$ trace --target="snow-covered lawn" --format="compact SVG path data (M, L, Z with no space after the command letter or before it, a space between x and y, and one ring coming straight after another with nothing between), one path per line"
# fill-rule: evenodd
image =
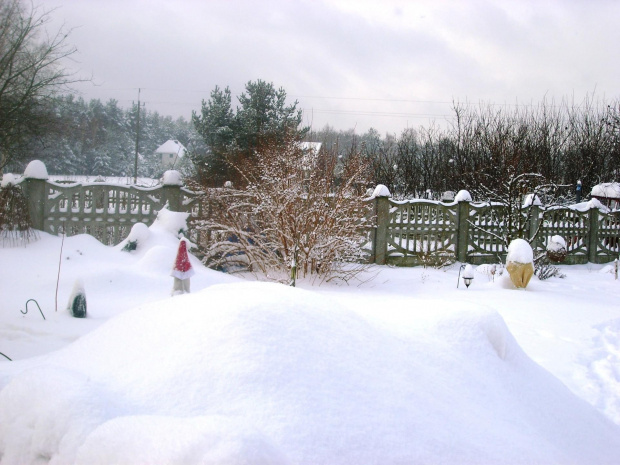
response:
M62 238L41 234L40 240L25 247L0 248L0 351L15 360L11 362L0 356L0 464L44 463L367 464L619 463L620 454L620 283L600 265L561 267L566 279L533 280L526 290L514 290L505 278L477 272L472 287L457 286L458 266L446 270L374 267L361 285L311 285L302 281L297 289L276 284L246 281L207 269L191 256L196 273L191 279L192 294L171 297L171 270L179 241L161 225L152 227L134 253L104 246L89 236ZM89 318L75 320L65 309L76 278L84 281ZM20 313L28 299L37 299L47 320L31 302L27 315ZM63 249L56 312L55 295L61 245Z

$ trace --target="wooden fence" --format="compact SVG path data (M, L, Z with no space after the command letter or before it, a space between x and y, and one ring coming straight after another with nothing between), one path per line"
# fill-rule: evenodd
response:
M377 197L373 200L376 226L370 233L370 261L379 264L391 264L401 266L413 266L438 263L456 260L473 264L496 263L505 260L506 248L501 238L503 228L501 206L466 202L443 203L425 200L395 201L387 197ZM538 206L532 206L522 210L525 238L532 239L531 243L535 251L544 251L551 236L558 235L566 239L568 255L565 264L602 263L610 262L619 257L620 249L620 213L603 213L597 208L581 211L566 207L542 208Z

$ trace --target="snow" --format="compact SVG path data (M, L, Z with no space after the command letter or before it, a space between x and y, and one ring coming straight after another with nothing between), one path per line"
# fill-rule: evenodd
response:
M546 249L553 252L559 252L567 249L567 245L565 239L562 237L558 235L553 235L548 242Z
M152 188L160 186L160 180L146 177L137 177L137 179L132 176L107 176L67 175L59 174L57 175L50 175L49 180L62 186L66 186L70 183L78 183L85 186L98 185L105 183L105 185L134 186L144 188ZM134 178L137 181L134 183Z
M375 187L375 188L370 198L371 199L373 199L379 197L391 197L391 194L389 190L386 185L380 184Z
M167 206L159 211L156 219L153 225L153 229L161 229L177 236L180 232L187 230L187 218L189 217L189 213L183 212L176 212L168 210Z
M596 198L592 198L591 200L572 205L568 208L582 212L586 212L594 208L600 209L603 213L609 213L610 209L605 206Z
M532 206L542 206L542 202L541 202L539 197L535 194L529 194L525 197L523 207L526 208Z
M454 199L455 202L460 202L464 201L471 202L472 198L470 194L467 190L459 190Z
M613 183L604 183L594 186L591 192L591 196L595 196L609 198L620 198L620 183L611 182Z
M297 289L273 283L250 282L204 268L192 254L192 293L169 298L170 272L179 244L177 227L185 220L164 209L149 231L134 226L141 245L131 254L104 245L85 235L64 238L58 300L64 304L76 279L81 277L88 291L88 319L73 319L64 308L53 312L61 239L41 232L39 242L1 250L0 282L0 351L17 361L0 361L0 463L118 463L305 464L414 464L615 463L620 452L620 308L620 283L600 265L560 266L566 279L532 280L526 293L507 293L500 268L494 275L489 265L479 266L472 286L457 288L458 264L449 269L373 267L360 285L314 287L299 279ZM38 312L19 313L28 298L36 298L48 318L44 321Z
M45 164L39 160L34 160L29 163L24 171L24 178L29 179L27 178L33 179L46 180L49 178Z
M163 173L162 184L165 186L182 186L183 184L182 176L180 172L176 170L168 170Z
M474 269L472 265L471 264L467 264L464 269L463 273L463 277L473 279L474 277Z
M2 179L0 182L0 188L5 188L9 186L15 185L17 184L17 180L16 176L10 173L7 173L3 174Z
M150 236L150 230L148 226L143 223L139 222L132 226L130 233L126 239L121 243L123 248L129 242L135 242L137 248L146 243Z
M523 263L521 264L529 263L533 263L533 251L529 243L523 239L514 239L509 245L506 260L506 262Z

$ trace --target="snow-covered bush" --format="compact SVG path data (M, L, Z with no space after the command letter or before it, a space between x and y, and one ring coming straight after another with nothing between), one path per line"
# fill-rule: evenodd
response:
M198 243L202 250L205 264L211 267L229 270L248 270L284 283L289 281L291 263L296 263L299 277L307 276L324 280L335 278L349 279L363 269L363 252L360 246L365 231L370 202L364 202L366 163L359 154L352 154L343 161L334 154L326 153L310 154L292 141L285 150L266 148L256 154L257 163L251 171L237 166L247 184L246 188L204 189L202 216L193 222L193 229L200 232Z
M562 236L555 235L550 238L546 248L547 252L547 256L551 262L560 263L566 259L567 255L567 247L566 242Z
M21 243L25 244L37 238L37 233L32 227L27 200L20 185L13 184L14 178L9 177L5 181L5 174L0 191L0 244L9 246Z
M150 235L150 231L148 227L143 223L136 223L132 228L128 236L124 245L121 250L123 251L130 252L136 250L140 245L145 243L148 239Z
M555 235L549 239L545 252L540 253L535 259L534 262L535 275L541 280L545 280L554 277L564 278L566 276L561 273L560 269L553 265L553 263L560 263L566 259L567 255L567 248L565 240L561 236Z

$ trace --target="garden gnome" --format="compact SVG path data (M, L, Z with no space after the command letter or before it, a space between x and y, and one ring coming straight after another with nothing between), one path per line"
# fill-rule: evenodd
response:
M506 269L510 276L512 283L518 288L526 288L530 280L534 273L533 260L533 251L529 243L522 239L515 239L510 243L506 260Z
M187 243L186 239L181 239L173 269L171 275L174 279L173 289L171 295L181 294L190 292L190 278L194 273L194 271L189 260L187 249Z

